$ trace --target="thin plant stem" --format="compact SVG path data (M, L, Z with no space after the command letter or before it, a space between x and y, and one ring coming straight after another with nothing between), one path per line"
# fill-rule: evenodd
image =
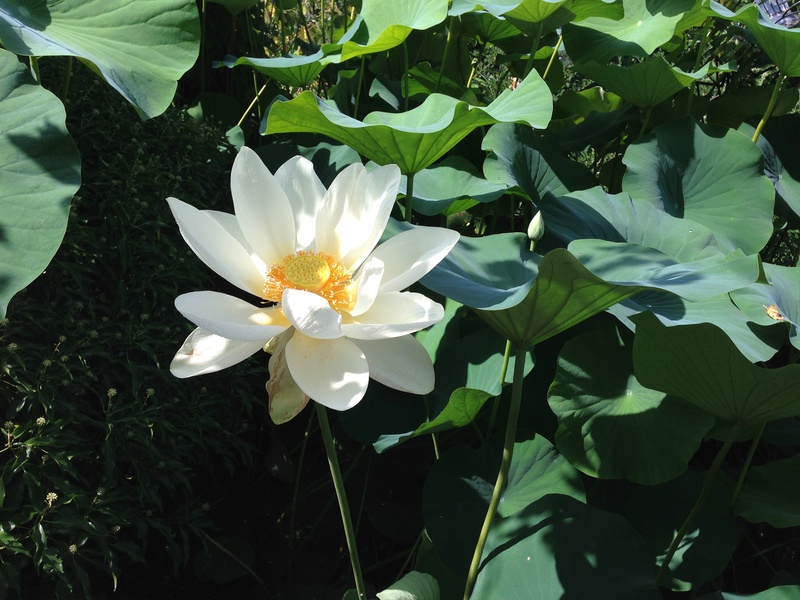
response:
M356 545L355 533L344 486L344 483L338 461L334 442L327 414L327 409L320 404L315 402L316 411L324 443L341 515L357 592L358 600L366 600L367 596Z
M403 88L404 102L404 111L408 111L409 107L409 58L407 42L403 40L402 46L403 50L404 68Z
M505 380L510 360L510 354L512 345L510 340L507 340L504 352L499 382L502 394L502 388L505 383ZM494 398L492 409L486 434L486 438L490 436L493 430L500 402L500 397L499 395Z
M534 61L536 52L538 49L539 44L543 27L543 22L540 21L537 25L536 35L534 37L530 52L530 55L525 67L524 74L523 78L529 74L533 68Z
M641 137L644 135L652 113L652 107L648 107L645 112L644 115L639 133L637 137Z
M243 113L241 117L237 123L237 126L241 126L243 122L253 107L258 101L261 95L264 91L267 85L266 82L257 92L253 100L247 108Z
M542 79L545 80L558 53L558 51L563 40L563 36L559 36L558 40L554 48L553 54L552 54L545 70L542 76Z
M200 533L210 542L226 555L249 573L260 585L265 591L270 592L270 590L263 581L249 566L233 553L204 531L200 530Z
M205 54L206 34L206 20L207 16L206 9L206 0L202 0L201 5L200 20L201 18L201 32L200 39L199 58L200 80L200 92L201 94L205 92L205 62L204 58Z
M434 450L435 458L438 461L440 457L440 448L438 440L437 432L433 432L430 434ZM423 396L426 412L426 414L430 421L431 415L429 401L427 395Z
M474 588L483 552L495 513L501 497L505 489L512 460L523 387L525 347L517 346L515 350L515 360L513 384L501 464L484 522L474 552L468 575L463 598L469 600Z
M736 503L753 458L757 447L764 430L766 422L763 422L756 435L751 442L747 457L741 471L731 498L730 506L732 506Z
M359 107L363 84L364 75L365 67L365 55L362 55L360 59L361 64L359 69L358 84L356 91L356 95L353 112L353 117L358 119L358 113Z
M668 575L670 563L682 541L692 524L704 507L710 495L713 484L725 458L733 443L738 428L733 426L725 442L718 452L707 474L697 500L693 507L675 536L660 566L656 579L656 585L664 585L664 580Z
M289 521L289 548L291 551L295 537L295 523L297 500L299 496L299 492L301 476L301 471L304 463L307 445L314 418L315 412L311 411L302 442L301 449L294 485Z
M406 192L404 214L405 221L411 223L413 212L413 197L414 177L414 173L410 173L407 175Z
M757 126L752 138L753 143L756 143L766 123L772 114L776 104L780 92L787 77L787 76L781 73L776 80L772 95L764 114Z
M66 101L69 90L71 79L73 67L73 57L67 57L66 66L60 96L62 103Z
M447 32L446 43L441 64L440 65L434 92L438 92L440 87L444 72L452 51L452 43L454 39L457 39L457 35L454 35L454 29L460 22L460 18L451 16L448 17L447 24Z

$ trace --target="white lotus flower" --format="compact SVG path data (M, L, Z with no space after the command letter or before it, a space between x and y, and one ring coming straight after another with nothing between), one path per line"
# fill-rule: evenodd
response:
M326 191L308 160L295 156L272 175L254 152L244 147L234 161L231 178L235 215L209 210L201 211L175 198L167 199L184 238L200 260L234 285L264 301L261 307L219 292L203 291L180 295L174 303L179 311L199 327L189 336L169 366L173 374L182 378L216 371L238 363L263 348L273 353L269 365L270 414L277 423L293 418L310 398L330 408L343 411L356 405L365 394L369 377L398 390L424 395L433 389L434 377L430 356L412 334L442 319L443 308L423 295L401 291L430 271L458 241L458 233L446 229L421 227L406 231L376 247L388 220L398 189L401 174L395 165L381 167L368 174L361 163L345 168Z

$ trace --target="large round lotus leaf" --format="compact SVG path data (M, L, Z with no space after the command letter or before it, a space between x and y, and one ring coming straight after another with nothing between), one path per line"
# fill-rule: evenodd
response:
M55 2L27 2L15 0L0 0L0 40L5 48L19 55L50 56L74 56L87 61L96 67L110 85L118 91L147 118L162 114L172 101L180 77L193 66L199 52L200 28L196 2L192 0L62 0Z
M497 158L484 164L484 170L487 174L487 179L492 179L491 175L510 186L519 186L535 204L539 204L541 198L547 193L558 195L565 194L571 191L591 187L593 180L591 172L583 165L565 158L553 140L542 137L530 128L518 124L501 123L491 127L482 142L482 149L492 151Z
M571 193L561 197L544 196L541 208L548 231L568 243L578 239L596 239L614 242L626 242L656 249L680 262L687 262L723 254L712 233L707 227L687 219L676 218L650 203L633 201L628 194L608 194L599 186L590 189Z
M638 292L642 288L611 284L592 274L574 256L564 249L556 249L547 253L540 263L537 276L524 299L514 305L478 310L479 315L517 347L525 348L545 340L579 323Z
M702 596L697 600L796 600L800 595L800 585L787 585L781 586L773 587L758 593L741 595L732 593L720 592L715 592L709 595Z
M637 326L634 347L634 371L638 380L648 387L679 396L723 420L739 425L745 425L790 417L800 416L800 365L794 364L779 368L769 369L756 366L743 356L722 329L709 323L686 326L665 327L652 313L642 313L631 318Z
M312 55L304 55L268 58L255 58L226 56L224 60L214 64L215 67L224 66L230 68L242 65L248 66L285 85L296 87L306 87L313 82L331 60L326 60L324 53L321 50Z
M680 262L656 249L641 245L593 239L579 239L570 243L569 249L591 273L610 283L627 286L636 286L660 289L690 300L702 300L749 285L758 279L760 262L756 255L746 256L737 251L728 256L716 255L689 262Z
M80 186L80 156L65 126L65 110L59 99L36 83L25 66L11 53L0 49L0 130L3 134L0 138L0 318L4 317L8 303L12 296L41 274L60 246L66 229L70 200Z
M740 494L734 507L734 513L752 523L768 523L774 527L784 528L800 526L800 479L797 475L800 471L800 454L790 458L751 468L748 472Z
M563 599L586 600L610 599L619 600L657 600L662 598L655 585L655 571L642 539L628 522L619 515L603 511L566 496L550 494L529 505L526 509L506 518L497 518L490 531L472 600L556 600Z
M546 128L552 113L552 93L534 69L514 90L505 90L487 107L478 107L442 94L430 94L420 106L402 113L372 112L365 117L363 122L346 115L308 91L302 93L290 101L277 101L273 103L262 125L262 134L300 132L321 133L351 147L364 156L380 164L397 164L404 174L416 173L433 163L477 127L503 122L522 122L536 128Z
M683 16L695 8L695 0L622 0L624 12L622 18L592 17L571 23L564 27L564 43L571 58L577 62L589 59L603 63L615 56L648 56L657 48L670 40Z
M670 571L673 577L673 586L677 589L689 589L687 583L699 585L710 580L724 570L738 543L738 536L735 521L728 508L730 494L720 482L714 482L708 499L703 510L691 525L670 564ZM674 537L696 502L705 479L705 474L690 471L675 480L656 486L639 486L633 491L622 513L636 528L642 536L653 558L653 563L660 565Z
M784 267L767 263L762 266L771 284L755 283L743 289L737 290L731 293L731 297L741 311L753 322L765 326L781 324L788 330L790 341L796 348L800 348L800 334L797 329L800 322L800 267Z
M697 301L688 301L673 294L654 290L647 290L611 307L607 310L633 330L634 326L630 319L633 315L647 311L653 312L665 326L686 325L701 323L713 323L722 328L741 353L751 362L766 361L774 355L784 342L786 335L777 328L765 327L753 322L733 304L729 295L724 294Z
M768 19L765 14L761 12L756 4L747 4L734 13L722 5L712 0L707 10L709 14L719 18L740 23L744 23L760 45L783 74L793 77L800 76L800 30L787 28Z
M490 500L499 469L502 452L502 439L494 436L478 450L460 445L444 453L431 469L424 487L423 510L427 531L445 562L457 572L466 574ZM532 440L516 443L507 486L500 500L497 514L501 517L510 516L547 494L565 494L583 502L585 498L580 474L540 435Z
M721 243L727 243L730 250L739 248L747 254L754 254L761 250L772 235L772 219L774 203L774 189L768 178L763 175L762 152L747 137L736 131L699 124L688 118L660 126L629 146L622 161L628 166L621 187L636 201L649 201L676 217L683 217L699 222L712 230Z
M564 345L559 356L556 374L549 391L548 401L559 422L555 440L558 450L576 467L593 477L614 479L624 478L647 486L670 480L685 471L690 460L714 422L709 414L677 398L644 387L634 378L631 352L632 334L626 330L619 330L612 321L607 321L595 330L572 339Z

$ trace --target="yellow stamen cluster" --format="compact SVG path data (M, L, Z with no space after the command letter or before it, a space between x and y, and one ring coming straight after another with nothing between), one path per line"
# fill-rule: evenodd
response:
M264 299L280 304L284 289L300 289L313 292L326 299L335 310L347 312L355 305L355 292L351 275L347 269L327 253L318 253L311 251L301 251L284 257L280 262L268 268L264 284Z

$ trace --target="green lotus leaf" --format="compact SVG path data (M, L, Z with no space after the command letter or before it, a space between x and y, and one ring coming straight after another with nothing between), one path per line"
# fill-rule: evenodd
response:
M706 65L697 71L689 73L669 64L663 57L659 55L645 61L628 66L621 66L590 60L575 63L577 70L604 88L639 107L645 109L654 107L695 82L708 76L709 72L730 71L730 67L716 68Z
M743 132L742 124L745 120L762 117L770 103L774 90L774 85L762 85L736 88L710 100L707 109L707 123L739 130ZM800 91L796 88L784 88L779 92L768 124L778 117L793 111L800 99ZM752 133L746 137L752 139Z
M226 56L224 60L214 63L215 67L224 66L230 68L242 65L249 66L285 85L296 87L306 87L315 80L327 64L335 61L327 60L322 50L318 50L315 54L306 56L293 56L269 58L255 58Z
M374 112L367 115L362 122L345 115L307 90L290 101L277 101L273 103L262 125L262 133L268 135L276 133L299 132L321 133L349 146L378 164L398 164L404 174L416 173L433 163L475 128L500 122L522 122L536 128L546 128L552 112L552 97L548 87L534 70L513 90L506 90L487 107L476 107L441 94L432 94L418 107L400 114Z
M446 214L449 207L459 199L473 199L477 203L491 202L503 195L507 188L505 184L487 180L475 174L472 165L461 157L453 156L417 173L414 178L414 210L424 215ZM406 194L406 185L405 180L401 186L401 193Z
M730 501L730 493L720 481L714 481L704 508L694 520L669 565L672 578L672 589L685 591L711 580L724 570L738 544L737 525L728 508ZM675 479L655 486L637 486L627 499L622 513L641 535L653 558L653 564L661 564L674 537L694 505L701 491L705 478L705 473L689 471Z
M530 504L527 508L511 516L496 518L487 540L483 561L472 596L472 600L583 598L605 598L619 600L657 600L662 597L655 584L655 571L641 537L623 517L582 503L571 497L551 493Z
M194 0L61 0L57 2L23 2L15 0L0 0L0 40L5 48L19 55L34 56L73 56L88 62L118 91L146 117L153 117L164 112L173 99L178 79L193 66L198 54L200 35L198 12Z
M720 243L726 244L728 252L739 248L747 254L755 254L766 244L773 232L772 221L774 202L774 191L771 182L763 175L762 154L758 147L741 133L697 123L688 118L659 126L646 136L636 141L626 150L623 161L627 168L622 185L624 191L637 201L649 201L675 217L684 217L700 223L712 230Z
M712 0L706 10L711 15L718 18L745 24L758 43L783 74L792 77L800 76L800 30L787 28L772 21L754 4L747 4L734 13L722 5Z
M768 523L774 527L781 528L800 526L800 480L796 475L800 466L800 456L796 456L786 459L778 460L762 465L750 468L734 508L734 513L752 523Z
M681 400L642 386L634 376L631 349L633 335L626 330L619 331L612 321L605 321L595 330L571 339L562 347L554 380L548 392L548 401L559 422L554 443L574 467L593 477L609 479L623 478L645 485L652 485L670 480L684 472L714 420L705 412Z
M571 58L578 63L590 60L602 63L615 56L634 56L645 57L653 53L657 48L671 39L684 15L694 9L696 4L694 0L623 0L623 17L618 19L601 16L594 16L570 23L563 28L564 43Z
M795 348L800 348L800 333L797 328L800 324L800 267L786 267L770 264L764 264L763 268L771 284L755 283L743 289L737 290L731 293L731 297L741 311L754 323L765 326L781 324L788 329L790 341Z
M12 296L40 275L57 251L66 230L70 201L80 186L80 156L65 126L66 112L57 97L40 86L13 54L0 49L0 130L4 131L0 139L0 319L5 316L8 303Z
M591 273L611 284L655 288L670 292L689 300L701 300L748 286L759 278L760 262L757 255L743 256L739 251L727 256L719 254L689 262L681 262L656 249L641 245L593 239L578 239L569 244L569 249Z
M488 12L480 11L475 12L467 12L461 16L461 21L466 32L471 36L490 43L494 43L520 35L520 30L509 21L495 16Z
M607 309L612 314L632 330L635 326L630 319L633 315L648 311L654 313L665 326L686 325L701 323L713 323L721 327L743 355L752 362L765 361L771 358L785 341L785 334L777 328L764 327L755 323L736 307L727 293L697 301L688 301L673 294L657 290L646 290Z
M594 275L579 262L577 258L564 249L556 249L547 253L540 262L537 276L524 299L516 305L477 310L479 315L517 347L528 347L551 337L579 323L640 291L641 287L631 287L609 283Z
M502 454L502 438L496 436L491 438L478 449L458 445L448 450L433 464L425 484L423 495L423 512L428 533L433 541L440 549L447 564L456 571L466 573L492 493ZM585 502L585 495L580 475L545 438L538 436L531 440L515 443L507 484L497 509L497 517L509 517L547 494L561 494L572 497L578 502Z
M769 588L759 593L743 595L731 593L719 592L715 592L711 594L703 596L697 600L795 600L800 594L800 585L787 585Z
M649 202L634 202L627 193L609 194L599 186L590 189L574 192L561 197L546 195L540 207L549 232L569 243L577 239L594 238L611 242L626 242L656 249L682 263L704 258L723 255L712 232L704 226L688 219L675 218Z
M587 167L564 157L555 143L551 140L538 136L530 128L510 123L500 123L492 127L483 139L482 149L492 151L497 160L487 160L483 167L488 178L502 181L508 185L520 187L536 205L547 192L557 195L565 194L573 190L590 187L593 182L593 176Z
M367 54L372 54L389 50L403 43L412 30L426 30L446 20L448 8L448 0L393 0L389 3L382 0L363 0L359 16L345 35L347 39L341 46L341 61Z
M642 313L631 318L637 326L634 344L634 371L638 380L645 386L681 397L721 419L740 426L783 418L800 416L800 365L794 364L774 369L758 367L745 358L722 329L710 323L682 326L665 327L652 313Z

